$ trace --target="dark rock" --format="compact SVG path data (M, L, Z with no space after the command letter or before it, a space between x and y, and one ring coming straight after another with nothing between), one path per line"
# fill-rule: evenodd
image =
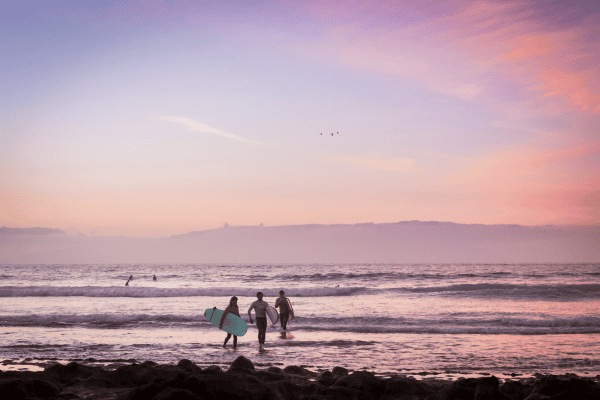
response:
M593 398L600 399L600 388L597 383L590 379L582 379L578 377L574 377L569 379L561 379L553 375L549 375L543 377L535 382L532 389L531 394L528 398L537 394L545 396L549 396L560 398L568 398L568 397L581 399L588 398Z
M21 379L12 379L14 380L5 381L0 383L0 393L2 396L2 398L14 400L18 400L25 399L34 395L33 387L32 387L31 383Z
M45 368L44 372L45 372L54 376L62 383L67 384L71 384L75 382L89 377L96 373L104 371L102 368L82 365L72 361L71 363L64 365L57 363Z
M183 359L178 362L177 366L182 369L188 372L193 373L199 372L203 370L191 361L187 359Z
M267 369L266 371L273 373L283 374L284 372L281 368L272 366L268 368Z
M499 383L498 379L494 376L490 377L481 378L477 379L477 384L474 396L474 400L499 400L501 396L499 392Z
M348 375L349 371L345 368L341 367L334 367L331 372L338 379Z
M159 394L169 388L186 390L203 399L260 400L282 400L283 398L278 390L274 387L270 387L252 374L249 374L243 371L234 371L230 373L212 374L206 374L204 369L201 374L195 375L191 375L183 372L169 379L156 379L149 383L132 390L126 398L128 400L146 400L155 398Z
M190 391L185 389L173 388L170 387L163 390L156 396L155 396L153 400L203 400L203 399Z
M255 376L259 379L266 382L276 381L280 381L286 378L284 376L283 374L269 372L264 370L260 370L255 372Z
M305 400L332 400L332 397L327 395L319 394L313 394L302 398Z
M71 400L78 399L81 397L77 395L72 393L62 393L58 398L62 400Z
M254 372L255 368L253 362L243 356L240 356L234 360L231 365L229 369L229 371L233 371Z
M262 382L254 376L246 373L235 373L233 374L227 374L216 377L211 382L207 382L210 391L214 394L216 399L247 400L284 400L278 391Z
M337 379L333 374L332 372L328 371L323 371L317 375L316 380L323 385L328 386L330 386L337 381Z
M351 374L336 381L332 387L344 387L368 393L373 395L378 398L384 393L386 385L385 381L374 376L374 374L366 371L356 371Z
M135 389L127 395L127 399L134 400L144 400L153 398L166 389L171 388L187 390L196 396L202 398L213 398L208 389L208 385L202 379L197 376L191 376L186 373L180 373L168 379L160 378L155 379L150 382Z
M374 394L370 393L360 390L348 387L334 386L329 387L321 387L316 389L315 395L320 396L327 396L333 400L375 400L376 398Z
M61 387L59 383L42 380L40 379L34 379L32 382L33 391L36 397L41 398L49 398L57 396L61 391Z
M393 377L386 382L385 386L384 395L427 395L432 394L435 392L421 382L420 382L413 378L399 377Z
M157 366L159 365L155 362L151 361L146 361L140 364L140 365L144 367L150 367Z
M510 398L516 400L522 400L526 398L530 394L532 390L532 385L527 385L519 381L507 381L501 385L499 389L500 392L503 393Z
M473 400L477 386L477 379L473 378L460 378L453 382L444 389L442 394L442 398L446 400Z
M443 400L443 396L438 393L434 393L430 395L424 397L423 400ZM413 397L408 397L412 400Z
M582 379L574 375L568 379L562 379L552 375L544 376L534 383L531 395L526 398L526 400L531 400L539 398L546 398L554 400L568 400L572 399L585 400L595 400L600 399L600 388L597 383L589 379Z
M308 382L310 383L299 384L298 386L299 388L305 396L307 395L311 395L316 393L317 389L321 387L321 385L319 385L313 382Z
M302 367L298 366L288 366L283 369L284 373L291 374L305 376L315 376L316 374Z
M202 372L200 373L207 374L222 374L223 372L222 368L219 366L212 365L202 370Z
M542 376L535 382L532 390L532 394L537 393L543 395L550 396L558 394L567 391L569 388L569 381L560 379L552 375L547 376Z
M182 371L180 369L170 366L165 366L159 367L144 363L145 364L134 364L126 366L122 366L113 371L101 370L97 372L86 380L87 386L93 386L110 388L123 387L132 387L144 384L156 378L163 377L171 377Z
M20 371L8 371L0 374L0 398L12 398L9 396L4 396L5 393L12 393L11 397L20 398L24 398L28 397L37 398L52 398L58 396L62 389L60 384L53 375L48 374L44 372Z
M281 381L267 383L267 386L277 393L281 399L290 400L300 400L305 398L304 390L300 386L288 381L284 380L279 380Z

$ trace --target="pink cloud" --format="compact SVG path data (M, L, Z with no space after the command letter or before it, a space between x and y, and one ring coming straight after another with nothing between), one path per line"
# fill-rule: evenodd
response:
M516 46L513 50L501 56L501 59L508 60L520 60L526 58L543 56L552 52L555 51L556 47L551 38L543 35L537 36L530 36L524 35L509 41Z
M540 74L540 79L545 82L544 90L549 90L544 96L565 95L571 103L585 112L592 113L600 113L600 93L592 88L590 84L590 78L583 77L583 73L567 73L557 68L550 68Z
M312 50L337 60L345 66L396 76L415 78L431 90L468 100L473 99L481 93L489 97L497 94L505 87L504 99L511 97L512 105L517 99L522 104L529 104L530 112L553 115L571 111L573 106L587 113L600 113L600 68L596 65L594 43L588 36L595 25L590 23L557 28L554 20L541 18L543 6L521 1L503 2L484 1L463 5L451 3L425 7L421 4L405 5L402 13L414 15L415 19L399 18L396 24L384 18L385 13L399 13L392 2L354 2L342 4L318 1L310 3L304 8L323 21L324 32L321 43L314 45ZM547 94L558 95L551 99Z

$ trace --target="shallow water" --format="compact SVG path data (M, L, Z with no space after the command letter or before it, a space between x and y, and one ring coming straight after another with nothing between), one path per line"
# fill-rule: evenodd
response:
M352 370L365 369L381 374L436 374L447 376L492 373L497 375L570 372L588 376L600 373L600 265L554 265L168 265L0 265L0 360L19 362L31 358L18 368L45 364L52 361L85 360L93 364L108 364L129 360L171 363L187 358L200 365L227 365L239 355L244 355L260 365L303 365L316 370L342 366ZM291 331L284 334L280 327L270 327L267 332L266 351L258 352L256 327L252 324L235 351L221 347L225 334L210 324L203 315L205 308L225 308L231 295L237 295L242 317L248 321L247 310L259 289L265 293L265 300L273 304L280 289L284 289L294 306L296 317L289 325ZM135 277L128 288L123 285L131 273ZM2 369L17 368L7 363ZM151 281L154 273L159 281Z

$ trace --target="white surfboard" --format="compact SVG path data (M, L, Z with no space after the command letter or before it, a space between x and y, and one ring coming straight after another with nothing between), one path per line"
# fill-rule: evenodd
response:
M286 298L289 310L290 320L293 320L294 318L294 311L291 303L288 298L287 300Z
M265 311L267 316L267 319L271 326L274 326L279 320L279 315L277 311L274 307L268 305Z

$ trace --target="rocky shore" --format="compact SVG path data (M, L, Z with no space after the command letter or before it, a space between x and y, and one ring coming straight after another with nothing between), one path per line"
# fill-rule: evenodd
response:
M585 400L600 399L599 375L593 379L579 377L573 374L560 375L538 375L534 378L500 381L494 376L478 378L462 378L452 381L434 379L418 380L409 377L397 376L382 378L365 371L351 371L338 367L317 373L298 366L274 367L259 369L247 358L239 356L225 372L220 366L210 366L203 369L188 360L182 360L176 365L159 365L150 361L122 366L116 369L88 366L74 362L65 365L57 364L49 366L42 372L30 372L0 371L0 398L5 399L65 399L166 400L211 400L215 399L288 400L343 400L347 399L358 400L426 399L431 400L538 400L544 399L563 400Z

